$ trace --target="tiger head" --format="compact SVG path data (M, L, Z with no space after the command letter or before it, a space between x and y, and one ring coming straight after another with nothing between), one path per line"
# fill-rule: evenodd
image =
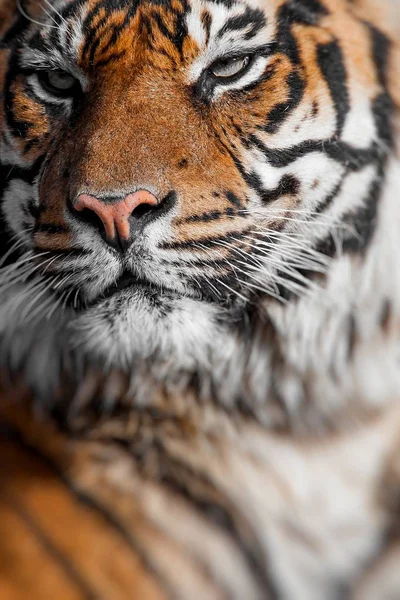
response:
M316 273L323 277L339 245L341 252L361 252L371 234L387 157L393 146L391 124L392 101L388 89L391 44L388 38L358 13L357 3L338 0L29 0L19 2L6 2L2 48L1 153L2 182L1 207L4 263L0 288L0 330L6 340L17 337L22 347L30 326L35 332L30 343L30 353L46 328L62 331L58 346L68 347L126 369L138 360L155 356L189 367L231 354L237 330L258 302L286 302L306 292Z

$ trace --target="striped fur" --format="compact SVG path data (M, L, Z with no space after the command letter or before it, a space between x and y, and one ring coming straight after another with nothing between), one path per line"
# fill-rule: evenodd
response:
M375 600L397 598L400 583L398 565L400 542L398 537L400 414L397 406L340 435L336 433L303 437L270 432L250 419L235 418L216 408L169 403L165 410L124 411L95 425L86 418L66 437L44 422L35 421L26 409L9 402L3 392L1 411L0 444L3 460L0 468L1 542L0 590L4 598L80 598L194 598L247 598L334 599Z
M5 565L44 553L53 565L49 580L56 597L67 580L73 597L280 598L391 598L400 588L396 566L398 552L398 467L400 275L398 270L400 165L398 157L399 55L388 7L371 0L151 0L44 0L0 1L1 45L0 165L1 171L0 365L7 378L17 376L29 390L34 409L56 421L62 434L17 409L4 408L4 451L11 455L2 471L4 493L0 497L16 530L31 538L20 552L5 520ZM80 192L112 198L145 188L161 200L158 210L134 216L134 234L124 258L107 245L94 224L77 217L73 203ZM58 68L76 77L74 97L55 97L38 74ZM215 62L232 55L250 57L243 75L222 83L211 74ZM57 528L57 509L71 515L71 529L86 526L79 543ZM35 464L40 471L41 502L29 474ZM91 555L90 541L99 539L99 555ZM109 559L114 571L107 575L101 565ZM42 515L35 502L50 503Z

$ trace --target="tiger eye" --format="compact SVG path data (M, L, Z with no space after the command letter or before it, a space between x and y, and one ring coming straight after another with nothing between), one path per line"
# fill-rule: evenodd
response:
M245 56L243 57L236 57L232 58L224 59L217 61L211 66L210 70L213 75L218 78L223 79L227 79L235 76L246 70L250 62L250 56Z
M75 84L75 78L70 74L60 70L56 71L50 71L48 74L48 82L55 88L62 90L67 90L72 88Z
M62 70L50 70L42 72L38 76L39 80L41 84L46 91L55 95L64 95L68 96L79 85L77 80L74 76L67 72Z

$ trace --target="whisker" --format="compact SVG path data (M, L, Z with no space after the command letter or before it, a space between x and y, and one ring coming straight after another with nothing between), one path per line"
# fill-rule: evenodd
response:
M45 3L50 9L53 12L57 15L64 24L68 24L66 20L58 10L53 6L49 0L43 0Z
M11 246L5 254L1 257L0 262L0 270L2 267L10 256L19 248L24 245L25 245L26 241L20 238L16 235L15 235L11 237L12 241L13 239L17 238L16 240Z
M227 289L232 293L241 299L246 303L248 302L248 298L247 298L241 294L236 290L235 290L229 286L224 282L221 280L219 280L218 283Z
M1 274L3 279L5 279L5 282L0 284L0 292L4 292L3 293L11 287L19 283L23 283L43 267L43 265L53 259L50 258L38 265L32 266L28 264L20 264L16 263L12 265L10 269L8 268L2 269ZM25 263L37 258L37 256L32 256L20 262Z
M250 236L245 237L254 243L254 247L261 250L268 250L270 251L268 253L265 251L264 256L269 256L272 254L279 255L287 257L287 260L291 262L295 260L304 261L308 261L308 263L320 268L325 267L322 272L325 272L326 268L330 263L329 259L322 254L309 248L294 244L290 245L286 244L278 246L257 239Z
M199 268L193 265L192 264L191 269L192 270L193 270L201 277L206 281L207 285L211 287L218 296L221 296L221 292L212 284L209 278L204 276L204 275ZM202 285L196 278L196 277L191 275L192 278L195 283L200 290L202 289Z
M29 21L42 27L46 27L55 29L59 29L59 27L57 26L38 21L34 19L27 13L26 12L22 6L21 1L22 0L16 0L16 2L17 8L21 15Z
M269 288L263 287L265 288L258 286L260 285L256 285L250 281L251 282L240 282L242 283L248 287L249 287L257 291L261 291L278 301L284 304L288 304L288 300L282 297L275 288L275 292Z
M21 320L24 321L29 315L30 317L30 312L40 298L49 291L47 286L44 286L42 289L33 299L26 307L22 314L21 315ZM42 282L41 281L37 287L41 287ZM41 310L43 307L43 305L41 305Z
M56 26L58 27L58 24L53 15L44 7L42 3L40 5L43 11L51 20L55 25Z
M227 289L232 293L240 298L246 302L248 302L248 298L247 298L241 294L236 290L235 290L226 284L226 283L219 279L218 283ZM197 247L201 249L209 252L209 249L205 247L200 244L196 244L195 247ZM227 260L226 257L222 257L226 260L226 262L231 268L235 272L235 269L231 262ZM236 273L235 274L235 278L239 281L240 281L237 276ZM219 256L223 256L222 254L217 252ZM246 275L248 274L243 271L241 272Z

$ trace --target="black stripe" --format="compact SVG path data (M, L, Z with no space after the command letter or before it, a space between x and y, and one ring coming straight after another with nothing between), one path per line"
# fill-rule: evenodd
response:
M384 172L384 165L381 165L378 173L371 185L367 195L362 204L358 209L343 217L342 220L343 224L350 223L352 234L344 239L342 249L346 252L364 252L368 247L376 228L377 222L377 215L378 203L380 198L384 180L383 176Z
M94 60L96 51L98 47L103 39L102 37L99 37L96 44L93 45L89 58L89 63L92 70L97 67L106 65L111 62L126 54L126 50L113 54L109 57L95 61ZM123 25L121 26L112 26L113 31L111 36L107 43L101 48L101 52L100 56L104 56L116 43L124 27ZM109 27L108 32L109 34L111 27Z
M279 11L277 15L278 23L278 28L276 37L279 50L288 56L293 63L299 65L300 63L300 57L297 42L292 32L292 25L294 21L293 16L293 12L288 4L284 4Z
M342 217L341 223L350 225L349 231L348 235L344 238L341 248L344 252L352 253L365 252L369 245L376 228L377 222L377 211L384 181L383 177L384 169L384 160L378 167L378 173L371 185L369 190L360 207L350 212ZM320 253L332 258L336 256L337 250L337 243L329 232L326 237L318 242L315 247L315 250ZM337 187L339 192L341 183L339 183ZM336 187L332 195L336 192Z
M386 151L389 149L393 149L395 144L394 132L395 132L392 121L395 110L394 102L386 91L375 98L372 104L372 109L376 126L379 139L383 142L386 147Z
M21 180L25 183L32 185L40 169L40 166L44 157L40 157L29 167L24 168L17 165L9 165L0 163L0 200L12 180Z
M231 241L241 238L246 231L244 229L243 231L230 233L224 236L216 237L218 238L210 237L206 237L193 240L189 240L180 242L165 242L159 245L162 249L175 250L196 249L196 245L200 244L208 248L211 248L217 244L221 242Z
M205 10L204 10L201 15L201 21L206 34L205 45L207 47L210 39L211 28L212 22L212 17L209 11Z
M237 208L241 208L241 202L239 198L235 193L230 190L224 192L227 199L231 204Z
M299 65L301 64L299 51L296 39L292 31L292 26L297 23L315 25L321 17L327 14L327 9L319 0L290 0L282 5L277 15L278 27L276 39L280 51L286 54L294 64Z
M50 557L63 570L67 577L79 591L83 598L87 600L95 600L100 597L80 572L70 557L65 554L51 539L29 512L21 505L15 497L7 492L7 485L5 481L5 485L0 490L0 499L12 509L20 518L35 537L35 538Z
M173 43L179 52L183 59L183 44L185 39L188 35L188 31L186 21L186 16L191 10L190 6L186 0L181 0L182 9L183 10L175 13L176 18L175 27L175 34L172 39Z
M100 12L104 11L106 15L102 20L104 25L114 12L126 10L126 14L123 22L117 27L113 27L113 37L116 40L120 34L129 24L131 20L135 15L142 0L100 0L89 13L82 25L82 30L85 35L85 42L82 51L82 56L89 60L90 65L101 39L98 37L99 33L99 25L93 27L93 23Z
M16 180L20 180L33 186L33 182L40 168L43 158L41 157L35 161L31 167L23 168L17 166L0 164L0 258L6 254L10 249L15 241L13 238L13 233L9 228L6 223L5 217L1 208L2 198L11 181ZM11 263L15 258L14 254L8 258L7 264Z
M185 16L185 12L175 12L171 11L175 18L174 27L174 32L172 33L165 24L161 14L157 12L153 12L153 18L163 36L167 38L175 47L178 51L181 57L183 57L183 43L188 34L187 26ZM181 1L187 9L188 8L186 2Z
M226 216L230 217L237 216L242 218L246 217L238 211L232 208L228 208L222 211L215 210L205 213L192 215L188 217L181 221L178 221L177 224L183 223L200 222L210 222L215 220L219 220Z
M144 567L150 574L156 577L161 586L168 596L173 597L173 594L169 590L169 586L162 576L150 562L146 552L138 540L134 539L133 535L125 529L124 525L118 517L100 502L92 496L80 489L60 468L49 456L25 440L19 431L9 424L0 422L0 432L5 438L17 443L27 454L34 456L43 462L66 487L71 494L83 505L94 511L110 526L121 536L136 556L140 558Z
M300 103L303 98L306 86L304 81L297 71L293 71L288 76L286 82L289 88L287 101L278 104L272 109L271 109L267 115L267 124L262 126L262 129L271 134L276 132L279 127L290 115L293 111Z
M235 507L227 507L221 502L214 498L222 494L203 472L195 471L188 465L168 454L168 449L162 445L161 440L155 440L151 447L152 458L156 450L161 473L161 484L169 488L176 494L182 497L194 507L196 511L202 515L209 521L228 534L239 549L255 577L258 584L270 600L276 600L280 597L274 580L266 565L265 554L258 541L257 534L251 527L245 515L241 514L247 530L247 536L240 531L240 526L234 518ZM129 456L133 456L142 465L142 469L146 474L146 455L141 452L136 456L134 445L130 446L123 445Z
M7 71L4 83L4 104L7 108L5 116L7 124L12 134L20 138L25 138L29 130L34 124L27 121L20 121L15 118L13 108L15 100L15 95L11 88L19 71L17 55L11 54L7 67Z
M95 29L90 29L90 31L85 33L85 41L82 52L82 56L87 57L87 61L91 66L94 61L94 57L101 42L101 38L98 34L98 30L101 30L107 22L109 16L106 12L106 15L101 19L98 22ZM84 24L82 28L84 30Z
M388 66L389 54L391 47L391 43L387 36L370 23L367 23L367 27L369 28L371 37L373 58L376 66L376 71L378 79L383 88L387 91L388 83Z
M100 60L96 62L96 66L97 68L106 66L112 62L116 62L117 61L126 55L127 52L128 51L124 50L110 55L106 58Z
M295 177L291 175L287 174L280 179L276 188L269 190L265 190L260 193L262 202L268 204L279 199L281 196L288 195L294 195L298 193L300 186L300 181Z
M345 119L349 111L349 98L347 86L347 74L341 49L337 41L333 41L327 44L319 45L317 49L318 65L328 85L335 108L337 117L336 130L337 135L340 136L344 125Z
M232 270L228 264L227 259L232 263L231 257L234 256L233 247L230 249L224 246L222 249L219 245L219 252L225 250L226 254L226 258L213 258L212 256L208 258L197 259L193 259L187 262L183 262L182 260L168 261L168 265L173 265L187 272L192 267L209 268L222 269L226 271L230 271ZM198 251L202 251L199 248ZM196 273L199 271L196 269Z
M237 267L239 269L243 262L247 262L247 264L256 266L255 258L263 251L261 246L251 245L251 251L249 248L248 239L238 240L242 243L227 245L218 245L218 250L219 254L216 256L221 256L221 251L226 253L223 258L216 258L208 253L207 258L193 258L190 262L180 260L168 261L167 265L173 265L189 271L192 266L199 267L212 267L224 270L231 274L233 269ZM253 237L262 240L254 231ZM263 235L262 242L266 239ZM248 233L248 229L245 233L244 234ZM229 264L227 261L229 258Z
M10 60L4 86L4 102L8 109L6 112L6 121L11 134L19 139L23 138L28 140L23 151L26 154L33 147L44 141L48 138L48 133L44 134L39 137L34 137L30 138L30 129L35 127L35 123L24 120L20 120L16 118L13 109L16 97L15 93L11 89L16 77L22 70L18 68L16 58ZM37 96L31 87L25 81L21 93L36 102L40 107L44 107L46 111L46 117L58 118L65 114L65 107L56 104L51 102L45 102ZM24 72L32 72L31 68L30 70Z
M58 234L70 232L68 231L70 231L68 227L66 226L57 224L37 223L34 229L34 233Z
M236 167L239 171L243 179L248 186L256 192L261 201L265 202L269 202L271 197L271 191L265 190L262 184L261 178L255 171L247 172L241 162L230 149L226 145L227 152L231 157ZM293 181L289 182L286 178L285 183L290 185L291 189L295 189L295 185Z
M287 149L281 149L269 148L256 136L253 134L248 137L247 144L249 147L254 146L258 148L264 155L272 166L280 168L285 167L302 157L313 152L319 152L333 159L342 164L352 171L358 171L381 157L384 151L377 143L373 143L368 149L359 149L337 139L319 140L307 140L297 145Z
M318 0L289 0L287 7L288 14L290 17L291 22L312 25L318 24L319 20L323 17L329 14L327 8Z
M326 211L331 205L340 192L343 186L345 179L348 174L347 170L333 189L316 208L316 213L322 213Z
M264 12L259 9L254 9L247 6L243 13L227 19L225 23L217 33L217 38L223 37L226 33L234 31L239 31L246 28L249 28L244 37L244 39L250 39L256 36L259 31L266 25L266 18Z
M236 0L209 0L213 3L218 5L219 4L220 4L227 7L228 8L232 8L232 7L236 2Z
M247 185L257 193L261 199L264 190L260 176L255 171L247 172L242 163L233 152L228 145L224 144L218 135L218 140L223 146L225 151L231 158L234 164L238 170L242 178Z

